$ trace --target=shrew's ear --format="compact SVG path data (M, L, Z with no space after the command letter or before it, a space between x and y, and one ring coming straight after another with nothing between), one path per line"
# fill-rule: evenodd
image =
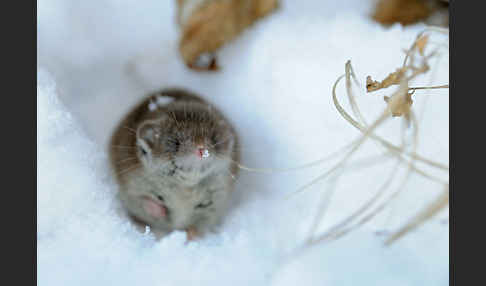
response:
M152 149L156 147L159 143L161 135L162 130L160 124L160 123L152 121L148 121L140 125L137 131L137 141L142 148L147 149ZM147 152L150 150L144 150Z

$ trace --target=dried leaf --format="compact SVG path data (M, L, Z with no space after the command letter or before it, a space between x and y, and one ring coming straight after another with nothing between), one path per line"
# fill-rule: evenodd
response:
M378 90L384 88L386 88L392 85L399 85L405 73L406 69L407 68L399 68L394 72L390 73L382 82L372 81L371 76L367 76L366 80L366 84L367 92L370 92Z
M432 13L436 9L432 9L427 1L419 0L379 0L376 4L375 10L372 17L376 21L385 25L391 25L398 22L403 25L407 25L414 24L420 21L427 19Z
M429 37L429 35L423 35L418 39L416 41L416 45L420 54L423 56L424 54L425 47L427 44Z
M379 89L380 83L376 81L372 80L371 76L367 76L366 81L366 86L367 92L370 92Z
M252 24L258 20L266 16L278 7L278 0L177 0L177 20L181 30L181 34L179 44L179 51L187 66L196 70L219 70L215 60L209 61L202 61L208 65L200 65L201 57L205 54L211 54L217 51L223 45L231 41Z
M200 71L216 71L220 69L220 68L217 62L217 58L215 54L209 53L202 53L204 54L200 54L198 58L193 62L192 63L188 63L187 66L193 70Z
M392 114L393 117L398 117L404 115L408 117L411 107L413 103L411 96L414 93L408 93L404 96L397 95L392 97L385 96L384 99L387 104L389 109Z

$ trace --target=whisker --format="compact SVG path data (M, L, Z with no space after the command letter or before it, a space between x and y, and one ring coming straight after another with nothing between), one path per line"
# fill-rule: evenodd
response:
M171 114L173 118L176 123L177 127L180 128L180 125L175 116L174 110L173 112L172 110Z
M111 145L111 147L120 148L125 148L134 149L137 147L132 146L128 146L116 145Z
M241 162L236 161L229 157L223 156L216 154L211 154L224 159L228 159L237 165L238 168L246 171L262 173L273 173L284 172L295 171L315 166L323 163L337 156L342 154L342 152L352 146L352 144L349 144L334 152L327 155L327 156L317 160L307 163L293 167L285 168L254 168L248 167L240 163Z
M237 184L235 183L240 182L240 178L238 175L238 177L233 174L230 170L225 168L225 169L222 170L229 175L233 182L233 183Z
M136 159L139 159L136 157L129 157L127 158L126 158L122 160L115 162L116 165L117 163L117 165L124 162Z
M213 148L218 145L226 142L234 136L232 135L229 136L225 139L216 143L212 145L210 145L210 148Z
M140 163L136 163L138 164L135 164L121 171L116 173L117 177L118 176L127 172L133 170L137 168L142 164Z
M135 134L136 134L136 130L126 126L121 126L124 128L130 131Z
M223 170L227 173L228 173L235 183L237 180L239 179L237 178L236 177L230 170L226 169Z

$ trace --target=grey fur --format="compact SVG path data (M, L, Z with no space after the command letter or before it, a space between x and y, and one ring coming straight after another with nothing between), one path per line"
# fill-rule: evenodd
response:
M153 94L133 109L115 130L110 143L110 159L119 187L119 197L129 214L139 221L149 225L160 233L166 233L176 229L181 230L193 228L202 233L219 223L226 212L229 198L233 190L234 180L238 172L234 162L239 160L237 136L232 126L216 108L196 95L181 89L168 89ZM166 207L167 217L152 217L142 206L143 197L158 202ZM209 148L208 157L198 158L193 152L199 144ZM170 97L172 100L157 100L159 96Z

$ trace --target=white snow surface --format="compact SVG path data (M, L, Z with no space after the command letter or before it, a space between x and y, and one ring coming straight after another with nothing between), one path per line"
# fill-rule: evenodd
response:
M265 174L241 170L231 210L219 231L200 240L185 245L185 233L175 232L157 242L149 231L144 234L137 232L126 219L118 214L120 206L115 198L116 188L107 160L108 140L112 130L126 111L149 92L172 86L184 87L202 95L221 109L235 126L241 138L242 164L259 168L281 168L297 166L323 157L339 149L358 137L359 133L338 114L332 102L331 89L337 77L344 73L344 64L349 58L362 85L367 75L380 80L400 66L403 60L403 49L408 48L424 25L383 27L368 19L373 3L361 0L335 1L283 1L278 11L254 25L217 54L222 71L215 73L200 73L187 70L177 52L178 29L175 23L175 1L97 0L39 0L38 4L37 177L37 259L38 285L349 285L448 285L448 214L446 210L390 247L383 247L385 237L376 233L389 233L398 229L442 190L442 186L416 175L410 177L401 195L373 220L341 239L306 249L300 248L308 235L322 197L334 190L319 231L325 230L350 214L376 192L394 166L393 159L347 172L337 180L320 181L298 195L286 196L329 169L340 157L315 167L292 172ZM448 165L449 120L448 89L415 93L413 107L420 119L418 153ZM433 71L413 82L415 86L448 84L448 49L444 48L441 59L433 62ZM389 95L390 90L366 95L361 89L357 94L357 101L368 122L372 121L385 106L382 95ZM399 145L400 119L392 119L377 131ZM383 152L377 144L366 143L356 157L365 158ZM342 105L349 110L342 81L337 90ZM404 172L400 169L390 192L400 185ZM446 37L436 36L430 39L435 44L447 42ZM435 172L436 176L447 179L447 174Z

